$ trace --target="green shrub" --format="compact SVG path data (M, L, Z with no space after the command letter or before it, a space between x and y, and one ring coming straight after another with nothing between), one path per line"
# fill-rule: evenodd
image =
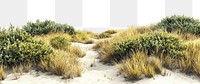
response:
M164 30L168 32L179 31L181 33L191 33L196 35L200 35L200 23L198 19L195 19L190 17L184 16L180 16L174 15L170 17L167 17L161 20L162 21L157 24L157 28L160 29Z
M175 58L183 54L183 52L181 52L185 49L185 45L183 45L179 39L171 35L166 33L159 32L157 33L152 33L138 37L139 38L131 39L127 40L118 42L113 44L113 49L114 49L112 57L113 58L118 61L122 59L122 58L126 58L126 57L131 55L129 54L136 53L138 51L143 51L143 52L148 54L149 55L155 54L157 55L161 54L165 55L169 55Z
M50 40L50 44L53 45L51 46L57 49L62 49L71 44L66 38L58 36L59 37L56 37Z
M27 32L32 35L36 35L47 34L51 32L64 32L69 34L73 34L75 33L75 29L71 26L64 24L54 23L56 22L48 20L42 21L36 20L36 21L35 23L31 22L28 22L24 27L23 25L23 29Z
M45 44L41 41L37 41L33 40L33 37L24 31L20 29L14 29L14 27L12 26L7 30L4 29L0 31L0 64L2 64L10 66L14 64L19 64L28 62L32 61L37 63L40 59L41 58L51 53L52 51L49 46L43 45Z
M96 36L97 38L97 39L110 38L111 36L111 34L107 33L103 32L105 33L102 33Z

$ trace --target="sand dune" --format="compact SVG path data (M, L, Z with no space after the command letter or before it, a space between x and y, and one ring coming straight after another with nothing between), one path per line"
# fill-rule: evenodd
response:
M51 75L48 73L37 72L33 70L31 72L27 73L23 73L23 75L18 78L19 79L13 80L14 78L13 74L9 74L5 80L0 82L3 84L200 84L200 82L197 78L193 77L187 76L183 74L167 70L165 71L171 75L165 76L158 75L153 78L147 78L137 81L126 81L124 77L120 75L119 75L118 71L115 66L113 66L105 65L99 62L98 56L99 56L98 52L92 49L92 46L95 44L89 44L73 43L72 45L76 46L80 46L85 52L86 50L86 56L82 58L79 59L80 62L84 68L84 71L81 77L77 77L73 79L62 79L62 77L60 76Z

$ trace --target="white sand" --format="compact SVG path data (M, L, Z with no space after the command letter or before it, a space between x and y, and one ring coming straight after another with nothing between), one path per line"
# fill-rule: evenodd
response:
M135 82L131 81L126 81L124 77L123 76L118 74L118 71L115 66L103 65L105 64L100 63L98 58L97 58L99 55L97 51L91 49L94 44L86 44L74 43L71 45L79 46L84 50L86 51L86 56L84 57L79 59L80 61L80 62L84 68L84 71L81 77L77 77L73 79L62 79L62 77L60 76L51 75L47 73L43 73L34 71L32 71L28 73L24 73L19 79L13 81L14 77L12 74L9 74L5 80L0 83L5 84L200 84L200 81L195 78L190 77L180 73L178 73L172 72L168 70L166 71L172 75L168 76L164 76L158 75L154 78L146 78ZM90 66L92 65L93 67Z
M146 78L138 81L133 84L200 84L200 80L198 80L198 78L194 76L188 76L184 74L180 73L174 72L167 70L167 73L171 75L165 76L158 75L154 77L156 78Z

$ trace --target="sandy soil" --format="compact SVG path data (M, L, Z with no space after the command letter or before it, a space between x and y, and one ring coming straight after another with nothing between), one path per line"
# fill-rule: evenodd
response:
M9 74L5 80L0 82L3 84L200 84L200 82L197 78L193 77L187 76L183 74L167 70L165 71L171 75L165 76L158 75L153 78L147 78L137 81L126 81L124 77L118 74L118 71L115 66L113 66L105 65L99 62L98 56L99 56L98 52L92 49L92 46L95 44L87 44L73 43L72 45L76 46L80 46L85 52L86 50L86 56L82 58L78 59L80 60L80 62L84 68L84 71L81 77L77 77L73 79L62 79L62 77L60 76L51 75L48 73L43 73L34 71L34 70L28 73L23 73L23 75L18 78L19 79L14 80L15 78L13 74Z

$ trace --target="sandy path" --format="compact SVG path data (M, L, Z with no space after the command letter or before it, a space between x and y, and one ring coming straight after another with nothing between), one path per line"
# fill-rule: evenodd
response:
M184 75L184 74L172 72L168 70L166 71L172 75L168 76L164 76L158 75L154 78L147 78L140 80L136 82L129 81L125 81L124 77L123 77L120 75L118 75L118 71L115 66L113 66L105 65L99 62L98 56L99 56L98 52L92 49L92 46L94 46L94 44L87 44L73 43L72 45L76 46L80 46L82 50L83 50L86 52L86 56L82 58L79 59L84 69L84 71L81 77L77 77L73 79L69 79L65 80L66 79L61 79L62 77L60 76L50 75L47 73L43 73L34 71L34 70L28 73L23 73L23 74L19 79L15 80L12 79L14 78L12 74L9 74L6 79L6 80L0 82L3 84L200 84L200 81L195 78Z
M81 77L78 77L73 79L69 81L69 84L128 84L128 82L125 82L123 77L122 76L118 76L118 71L115 66L113 66L105 65L99 62L98 56L99 56L98 52L92 49L92 46L95 44L88 44L90 45L83 47L85 46L82 44L76 43L78 44L74 44L76 45L83 46L82 49L85 50L86 50L86 56L82 58L80 58L80 61L84 68L84 71Z

